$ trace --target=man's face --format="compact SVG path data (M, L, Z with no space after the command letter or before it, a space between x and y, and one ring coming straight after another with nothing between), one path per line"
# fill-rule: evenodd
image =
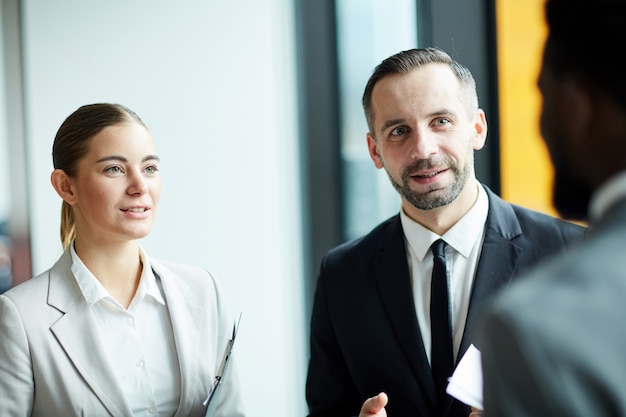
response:
M474 178L473 152L484 145L487 128L484 113L480 110L469 111L458 80L446 64L429 64L404 74L394 74L383 77L375 86L372 93L373 123L374 131L367 135L370 154L377 168L385 169L393 185L402 197L404 210L430 210L446 206L454 202L464 190L469 178Z
M592 188L582 175L584 170L576 168L576 147L572 142L573 124L571 108L573 98L571 92L572 84L568 81L564 80L556 74L544 63L541 69L538 85L542 96L542 106L540 120L542 135L549 151L554 169L553 202L555 207L562 217L574 220L585 220L592 192ZM582 154L579 158L586 158Z

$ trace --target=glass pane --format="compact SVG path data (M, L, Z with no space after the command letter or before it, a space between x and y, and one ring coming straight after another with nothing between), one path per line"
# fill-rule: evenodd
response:
M27 186L23 120L22 112L23 106L21 74L20 35L19 0L4 0L0 9L0 92L0 293L32 277L32 272L30 252L28 190Z
M2 293L10 288L12 284L12 247L9 234L9 220L11 205L11 192L9 179L11 174L9 164L8 132L6 128L6 116L5 101L0 99L0 293ZM3 47L4 43L3 31L0 31L0 97L6 97L5 87L5 76L4 71L5 65L4 58L5 56ZM3 18L2 7L0 7L0 23Z
M379 222L398 212L400 203L399 197L391 185L384 170L376 170L368 154L366 138L367 128L361 104L361 98L366 83L374 68L380 61L397 52L416 47L418 41L417 34L415 0L336 0L337 22L341 124L341 155L344 173L345 193L344 197L345 239L352 239L366 233Z

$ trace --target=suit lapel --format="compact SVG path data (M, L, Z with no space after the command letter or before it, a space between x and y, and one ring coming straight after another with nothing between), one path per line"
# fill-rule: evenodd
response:
M485 187L489 198L489 213L486 224L485 236L482 249L475 276L467 317L464 334L459 351L457 362L473 341L473 331L481 309L487 299L503 286L510 282L517 268L520 259L524 250L512 241L523 233L516 215L511 206Z
M410 274L406 258L406 248L399 216L396 216L390 224L385 236L381 240L380 252L374 260L375 279L391 325L405 353L406 357L422 388L431 402L432 407L436 407L437 402L434 384L416 316L412 294ZM457 359L457 362L472 342L472 330L479 315L480 309L488 297L511 280L524 250L511 241L522 234L521 226L511 206L485 187L489 200L489 212L486 224L485 236L472 291L464 334ZM407 326L407 320L411 325Z
M489 201L489 211L485 227L485 235L477 267L467 314L465 327L456 361L458 363L467 349L473 341L474 328L479 317L481 309L489 297L502 286L506 284L511 280L523 253L523 249L511 242L523 233L516 215L511 206L492 192L488 187L485 187ZM460 415L469 413L469 407L449 397L444 415Z
M50 289L48 299L48 304L65 314L51 326L51 330L75 367L82 377L102 403L112 415L131 415L132 411L115 377L104 352L101 347L101 342L92 313L81 292L71 272L71 256L67 250L50 271Z
M376 283L391 326L393 328L407 360L426 396L430 401L433 408L437 402L435 388L428 360L424 349L424 345L416 315L410 276L406 256L406 246L399 216L396 216L390 224L385 236L381 240L381 246L378 255L373 261Z
M172 326L180 370L181 386L181 397L176 416L186 416L190 411L189 407L184 409L183 404L200 404L205 398L188 398L193 393L204 392L208 394L209 386L212 381L202 381L205 386L205 391L195 388L199 382L192 377L198 373L194 366L197 362L197 357L201 351L200 328L204 315L204 309L187 301L186 293L190 290L186 283L172 271L155 260L150 259L155 275L160 279L168 308L171 322L180 324Z

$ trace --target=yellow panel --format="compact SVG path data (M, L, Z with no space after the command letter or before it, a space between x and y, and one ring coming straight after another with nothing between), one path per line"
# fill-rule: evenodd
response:
M500 120L501 126L500 136L501 158L501 185L502 197L511 202L551 214L557 215L551 204L552 170L548 154L540 134L539 119L541 99L537 84L544 41L547 32L543 14L544 0L497 0L496 5Z

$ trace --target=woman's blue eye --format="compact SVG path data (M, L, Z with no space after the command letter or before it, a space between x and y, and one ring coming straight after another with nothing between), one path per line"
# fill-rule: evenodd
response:
M116 174L121 172L121 168L118 166L111 166L113 167L109 167L104 171L106 172Z
M156 165L152 165L145 168L146 172L147 172L151 174L158 172L159 169L158 168Z

